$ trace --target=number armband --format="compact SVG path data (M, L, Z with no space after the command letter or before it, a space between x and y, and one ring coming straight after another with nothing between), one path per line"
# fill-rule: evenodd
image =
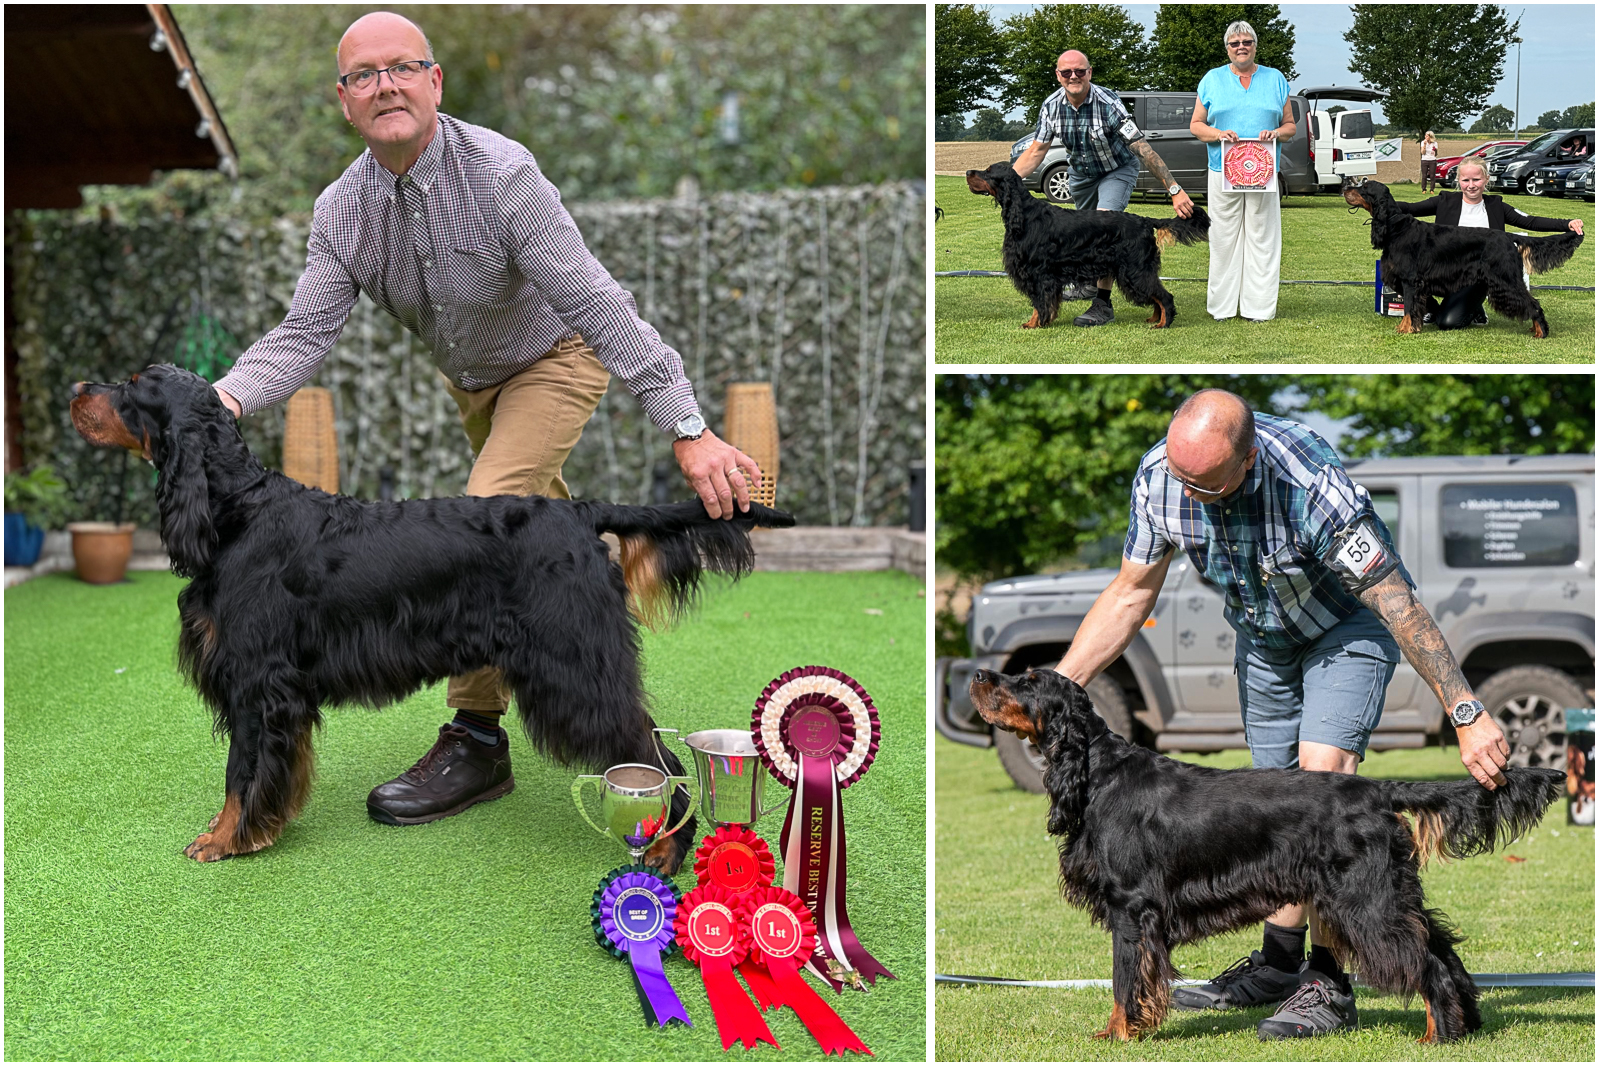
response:
M1130 145L1145 139L1145 135L1130 117L1123 120L1116 128L1117 135L1126 143Z
M1335 533L1333 544L1322 560L1336 575L1345 589L1353 595L1358 595L1382 580L1399 566L1399 560L1378 535L1374 522L1369 518L1363 518Z

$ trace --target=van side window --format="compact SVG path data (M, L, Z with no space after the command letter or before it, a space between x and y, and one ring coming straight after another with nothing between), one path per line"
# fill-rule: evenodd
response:
M1579 520L1575 490L1571 485L1527 483L1505 484L1446 485L1441 491L1440 504L1445 564L1449 568L1563 566L1577 562L1580 552Z
M1368 490L1375 512L1389 530L1396 545L1400 543L1400 506L1397 491L1392 489Z
M1319 141L1322 137L1321 124L1323 116L1321 112L1313 112L1310 116L1310 136L1313 141Z
M1164 96L1152 98L1148 101L1149 115L1149 128L1157 130L1188 130L1193 114L1196 97L1193 93L1185 96Z
M1359 139L1372 138L1374 134L1374 128L1371 118L1370 110L1366 112L1353 112L1341 116L1342 120L1339 127L1339 135L1346 139Z

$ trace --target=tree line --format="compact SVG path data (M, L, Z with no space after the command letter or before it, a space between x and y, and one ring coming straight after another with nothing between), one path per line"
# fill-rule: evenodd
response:
M1225 63L1223 36L1228 25L1241 18L1256 28L1259 64L1279 69L1290 82L1299 75L1294 66L1295 32L1276 4L1160 4L1151 35L1120 6L1112 4L1065 4L1044 6L1007 17L997 25L989 9L970 4L944 4L935 6L935 136L966 129L963 115L980 109L979 120L1000 139L1019 135L1035 123L1040 105L1059 86L1052 70L1057 56L1070 48L1085 52L1093 66L1095 83L1120 91L1193 92L1206 72ZM1510 20L1499 6L1484 4L1412 5L1365 4L1352 6L1353 23L1343 37L1350 49L1349 67L1365 87L1387 92L1382 108L1390 126L1416 137L1426 130L1456 130L1467 117L1481 113L1503 76L1506 51L1519 41L1520 19ZM1025 119L999 131L1005 112L1025 107ZM1561 118L1581 112L1570 108Z

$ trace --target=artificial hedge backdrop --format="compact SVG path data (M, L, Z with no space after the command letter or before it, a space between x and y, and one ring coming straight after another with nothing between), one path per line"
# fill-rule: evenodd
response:
M568 205L591 250L636 298L642 314L682 356L709 424L719 431L729 382L771 381L782 435L778 503L808 525L898 525L907 522L908 465L923 456L924 268L925 196L920 182L761 193L729 193L698 200L618 201ZM52 462L70 487L82 518L154 522L153 471L83 442L69 425L67 401L74 380L116 381L153 362L180 362L214 380L242 350L282 319L304 264L307 218L252 224L243 209L188 218L123 219L114 214L16 213L7 226L27 462ZM399 497L449 496L463 492L472 456L425 346L363 297L312 384L332 389L338 427L342 492L376 498L381 467L392 467ZM646 420L630 393L615 381L564 469L573 496L642 503L651 500L653 478L666 478L674 500L690 495L673 462L669 440ZM279 406L244 420L245 438L267 465L279 465L284 409Z

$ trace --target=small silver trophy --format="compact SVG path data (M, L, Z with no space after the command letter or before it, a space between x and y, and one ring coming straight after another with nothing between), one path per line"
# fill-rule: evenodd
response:
M751 827L759 818L785 803L786 794L768 809L762 806L764 789L768 773L748 730L726 729L711 729L695 732L679 739L692 754L698 782L700 815L717 827L732 826Z
M698 806L688 789L695 779L685 776L671 776L659 768L642 764L619 764L598 775L579 775L572 789L575 804L583 817L597 832L623 843L635 863L639 863L648 849L658 841L670 837L690 819ZM596 823L584 805L583 790L586 784L596 784L601 790L601 822ZM683 788L688 802L683 816L676 825L668 826L674 788Z

